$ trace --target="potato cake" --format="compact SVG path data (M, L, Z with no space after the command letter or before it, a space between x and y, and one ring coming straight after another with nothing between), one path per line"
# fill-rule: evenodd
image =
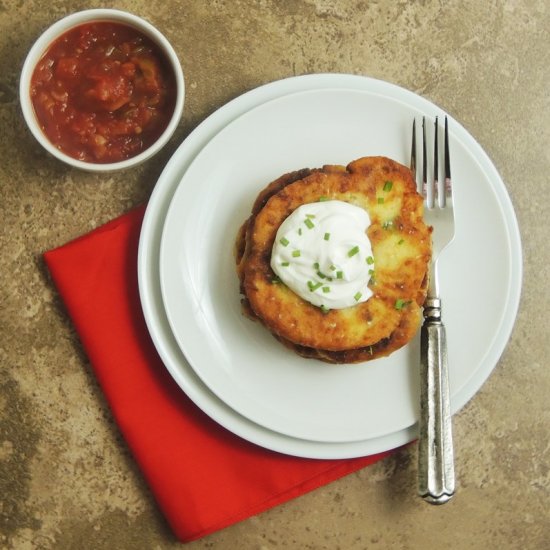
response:
M364 157L344 166L325 166L319 169L305 169L283 175L260 192L253 206L251 214L239 231L236 244L236 259L244 312L251 318L260 321L277 339L300 355L335 363L360 362L387 355L409 342L417 331L421 320L421 308L426 295L428 266L431 256L431 229L423 222L423 200L416 190L414 178L408 168L386 157ZM366 210L370 218L367 234L370 241L374 258L374 269L368 285L373 294L367 301L350 307L326 310L310 303L280 281L269 264L278 228L300 205L333 199L346 202Z

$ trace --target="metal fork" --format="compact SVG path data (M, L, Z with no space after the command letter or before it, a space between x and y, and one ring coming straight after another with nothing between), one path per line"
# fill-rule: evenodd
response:
M429 283L427 297L424 306L424 320L421 332L421 350L420 373L421 378L418 474L418 494L431 504L443 504L453 497L455 489L454 458L453 448L448 373L446 335L441 316L441 301L439 291L438 264L441 253L454 237L454 216L449 151L448 122L445 116L444 139L444 181L439 178L439 156L438 141L440 128L436 116L434 134L433 174L428 183L428 170L426 136L426 120L423 116L422 127L422 178L420 182L420 190L425 200L424 217L427 224L433 226L432 241L433 254L429 272ZM416 178L417 173L416 120L413 125L411 160L411 169Z

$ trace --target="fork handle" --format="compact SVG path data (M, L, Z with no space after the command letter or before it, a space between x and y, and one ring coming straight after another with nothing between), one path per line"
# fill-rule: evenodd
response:
M441 299L428 297L424 307L424 321L421 331L421 359L420 370L421 380L419 442L419 453L418 492L421 497L433 504L443 504L453 496L455 489L455 481L448 373L446 336L444 325L441 320Z

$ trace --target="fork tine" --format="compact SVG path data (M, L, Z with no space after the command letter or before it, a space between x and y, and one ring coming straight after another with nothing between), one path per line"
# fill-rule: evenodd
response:
M426 130L425 117L423 117L422 122L422 184L421 193L425 200L429 199L428 198L427 177L427 161L426 138Z
M435 119L434 130L434 159L433 182L433 201L434 207L439 206L439 165L438 142L438 118L436 115Z
M416 169L416 120L417 119L413 118L412 133L411 151L410 164L410 168L416 181L417 170Z
M448 124L448 118L449 117L445 116L444 148L444 158L445 176L445 180L444 184L445 190L443 197L443 206L445 206L446 202L452 200L452 185L450 163L449 143Z

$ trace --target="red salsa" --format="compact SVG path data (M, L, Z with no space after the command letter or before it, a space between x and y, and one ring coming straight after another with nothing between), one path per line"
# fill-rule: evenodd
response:
M31 80L31 96L36 115L44 133L59 150L76 159L94 163L113 163L135 156L150 146L165 130L174 111L176 90L174 74L164 55L152 41L137 30L122 24L107 22L94 22L73 28L53 42L36 67Z

